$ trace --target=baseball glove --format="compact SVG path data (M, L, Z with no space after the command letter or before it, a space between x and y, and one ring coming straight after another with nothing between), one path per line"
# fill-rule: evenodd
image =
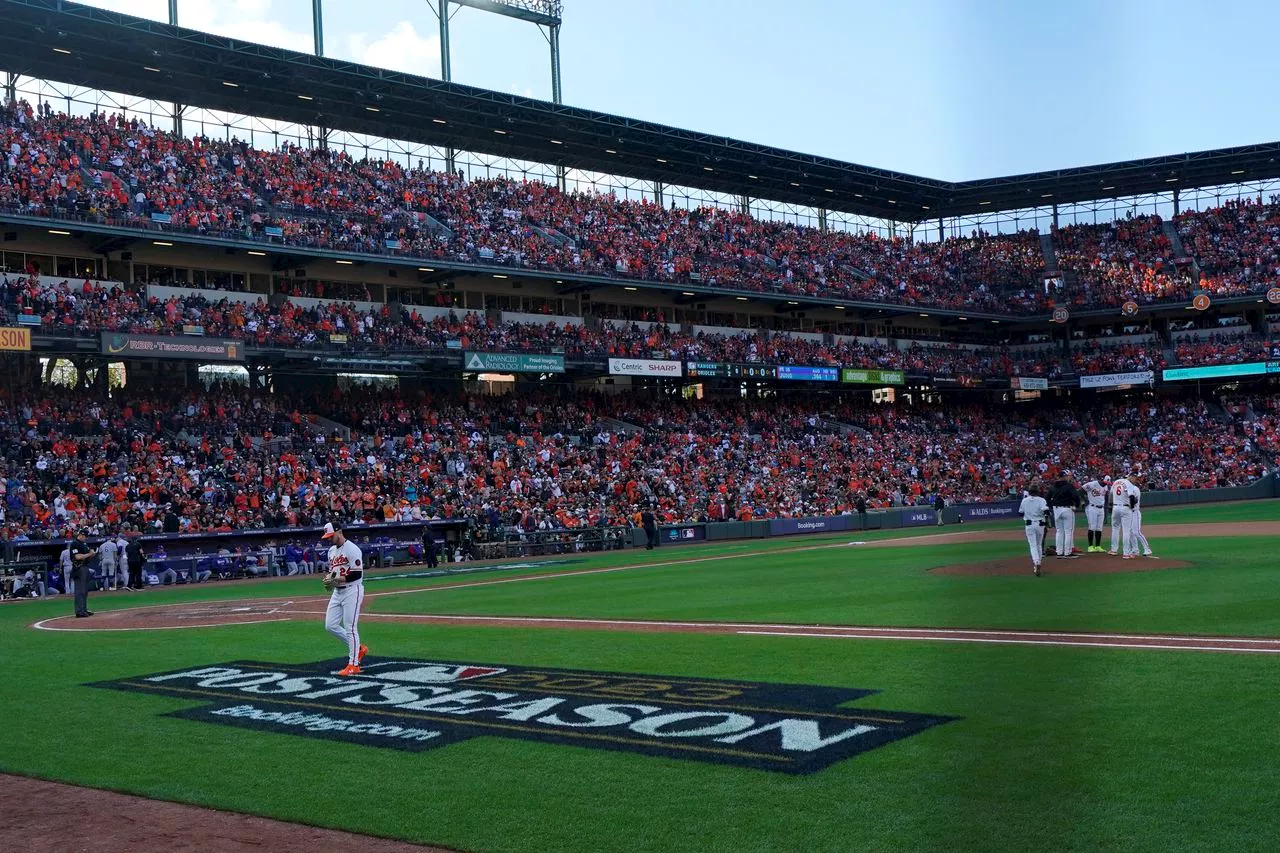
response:
M339 585L339 579L337 575L332 573L326 573L323 577L322 581L325 591L331 591Z

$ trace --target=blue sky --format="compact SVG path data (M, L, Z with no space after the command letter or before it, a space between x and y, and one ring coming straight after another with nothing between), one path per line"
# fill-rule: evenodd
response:
M571 104L942 179L977 178L1280 139L1280 110L1274 109L1276 72L1267 42L1280 28L1280 4L1263 0L1077 0L1068 4L1025 0L897 0L893 2L790 0L786 3L733 0L566 0L561 38L564 100ZM426 0L324 0L326 54L433 76L439 75L437 22ZM533 26L462 7L451 21L454 81L550 99L550 79L547 43ZM181 24L285 47L311 49L310 0L178 0ZM160 19L167 15L167 0L86 0L97 5Z

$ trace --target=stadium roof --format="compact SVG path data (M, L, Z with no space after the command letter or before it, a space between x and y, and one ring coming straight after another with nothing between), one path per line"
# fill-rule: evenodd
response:
M157 100L523 160L905 222L1106 199L1280 177L1280 142L961 182L942 181L641 121L223 37L61 0L0 0L0 67L26 75Z

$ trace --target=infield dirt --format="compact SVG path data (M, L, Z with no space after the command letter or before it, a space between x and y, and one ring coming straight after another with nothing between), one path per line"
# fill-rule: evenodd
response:
M236 813L21 777L0 774L0 787L5 793L5 819L0 824L0 849L32 853L173 853L180 850L195 853L369 853L451 853L444 848L430 847Z

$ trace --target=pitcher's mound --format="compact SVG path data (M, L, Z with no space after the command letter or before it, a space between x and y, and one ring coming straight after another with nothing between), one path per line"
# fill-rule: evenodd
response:
M1073 559L1060 560L1052 556L1046 556L1041 566L1042 576L1120 573L1185 568L1193 564L1183 561L1140 557L1128 560L1121 557L1095 553L1081 555ZM1031 561L1028 556L946 566L930 569L929 574L968 576L1032 575Z

